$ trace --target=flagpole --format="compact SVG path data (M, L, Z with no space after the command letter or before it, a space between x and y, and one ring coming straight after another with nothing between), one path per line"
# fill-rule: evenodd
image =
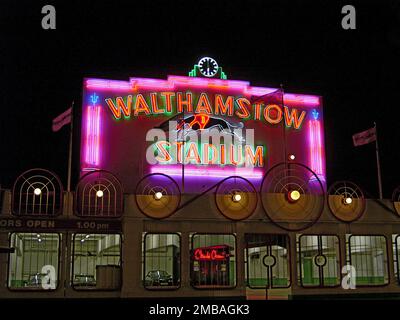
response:
M70 192L71 190L71 180L72 162L72 155L73 147L72 149L73 141L73 122L74 122L73 118L74 104L74 100L72 103L71 118L70 133L69 142L69 146L68 165L67 186L67 191Z
M383 198L382 185L381 177L380 160L379 155L378 138L376 122L374 122L375 131L376 139L375 138L376 146L376 151L377 169L378 182L379 192L379 197L382 201Z

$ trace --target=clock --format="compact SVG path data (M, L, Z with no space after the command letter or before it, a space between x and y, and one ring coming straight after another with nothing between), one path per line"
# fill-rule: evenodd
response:
M215 76L218 71L218 65L216 61L212 58L208 57L204 57L199 60L198 65L200 72L203 76L207 77L211 77Z

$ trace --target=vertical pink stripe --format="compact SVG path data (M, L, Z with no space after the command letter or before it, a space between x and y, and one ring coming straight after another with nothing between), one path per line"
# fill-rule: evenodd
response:
M90 164L90 141L91 123L91 109L89 105L87 108L86 131L86 140L85 157L85 161Z
M309 120L309 128L310 150L310 167L316 174L320 175L324 175L322 161L322 154L323 152L321 134L321 126L319 120Z
M101 106L88 106L87 109L86 132L85 160L86 163L92 165L97 166L99 165L100 139L100 132L101 110Z
M96 165L99 165L99 157L100 139L100 123L101 119L100 114L101 110L101 106L96 106L96 138L95 151L95 155L94 160Z

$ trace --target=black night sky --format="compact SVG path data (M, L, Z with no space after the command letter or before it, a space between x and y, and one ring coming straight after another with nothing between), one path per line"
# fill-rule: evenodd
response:
M396 1L209 1L81 1L4 1L0 2L0 73L1 91L0 142L1 146L0 185L10 188L15 178L25 170L36 167L46 168L55 171L66 185L68 142L68 128L55 133L51 131L51 120L68 108L73 100L79 103L83 77L88 76L127 80L129 76L166 78L168 74L185 75L203 55L215 57L230 79L250 81L252 85L278 87L282 82L287 92L309 93L324 96L324 106L328 185L337 180L352 180L373 196L377 196L375 144L353 148L352 134L372 127L377 122L381 156L384 196L390 199L393 189L400 184L399 120L400 114L398 80L400 49L400 2ZM41 25L41 7L50 3L56 7L56 30L42 30ZM355 5L357 30L342 30L342 7L347 4ZM75 143L75 160L78 160L78 143Z

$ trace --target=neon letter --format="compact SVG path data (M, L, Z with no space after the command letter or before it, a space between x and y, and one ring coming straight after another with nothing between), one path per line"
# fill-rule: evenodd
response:
M159 141L155 144L159 152L159 153L156 157L156 160L163 163L164 162L169 162L171 159L171 157L169 153L165 147L170 147L171 145L169 142L165 141ZM163 157L160 157L160 152L162 156Z
M257 145L256 150L254 155L251 146L247 145L245 147L245 158L246 164L250 163L252 166L256 166L262 167L263 165L263 146L258 146Z
M116 107L113 101L113 100L109 98L105 100L114 117L114 118L119 119L121 118L121 109L124 116L124 117L129 118L131 113L132 96L128 94L127 100L127 104L126 106L122 97L118 97L116 98L116 102L117 106Z
M294 127L295 129L299 129L306 114L306 112L304 111L302 111L299 118L298 117L297 113L297 109L292 109L292 110L289 116L289 111L287 107L285 105L284 109L286 126L289 127L294 123Z
M198 164L201 164L201 160L198 152L197 145L198 144L191 142L193 143L190 143L189 149L186 156L185 161L186 164L190 163L192 159L193 160ZM193 155L190 154L194 153L193 154Z
M272 124L278 124L282 119L282 111L280 107L278 105L274 104L272 105L268 105L264 110L264 117L266 121ZM271 116L271 110L276 110L276 112L277 114L275 119L274 120Z
M192 93L188 92L186 95L187 100L182 100L182 95L184 95L180 92L178 92L177 95L177 112L179 113L183 112L183 106L186 106L187 110L187 112L193 112L192 99Z
M165 97L165 101L166 103L165 108L166 106L166 112L172 112L172 97L176 96L174 92L161 92L161 95Z
M227 111L228 111L228 115L231 116L233 115L234 101L234 100L233 96L228 96L225 102L225 104L221 95L217 94L215 97L215 114L217 115L222 114L226 115Z
M137 116L140 112L144 112L147 116L148 115L151 113L148 105L142 94L138 94L136 98L135 108L134 115Z
M200 98L199 98L195 112L196 113L201 113L212 114L212 112L210 104L208 97L206 93L201 93Z
M248 110L248 107L250 104L249 100L245 98L240 98L236 100L236 101L241 111L237 110L236 113L236 115L240 118L247 118L251 115L250 114Z
M153 114L157 114L164 113L164 110L158 108L157 97L157 93L150 93L151 100L152 112Z
M237 145L236 153L237 155L237 160L235 160L235 146L232 144L230 148L230 163L236 166L241 164L243 159L242 158L242 145Z
M203 144L203 164L216 164L217 162L217 153L218 151L216 147L212 144L206 143L207 144ZM209 152L209 148L211 148L212 152L211 158L210 160Z

